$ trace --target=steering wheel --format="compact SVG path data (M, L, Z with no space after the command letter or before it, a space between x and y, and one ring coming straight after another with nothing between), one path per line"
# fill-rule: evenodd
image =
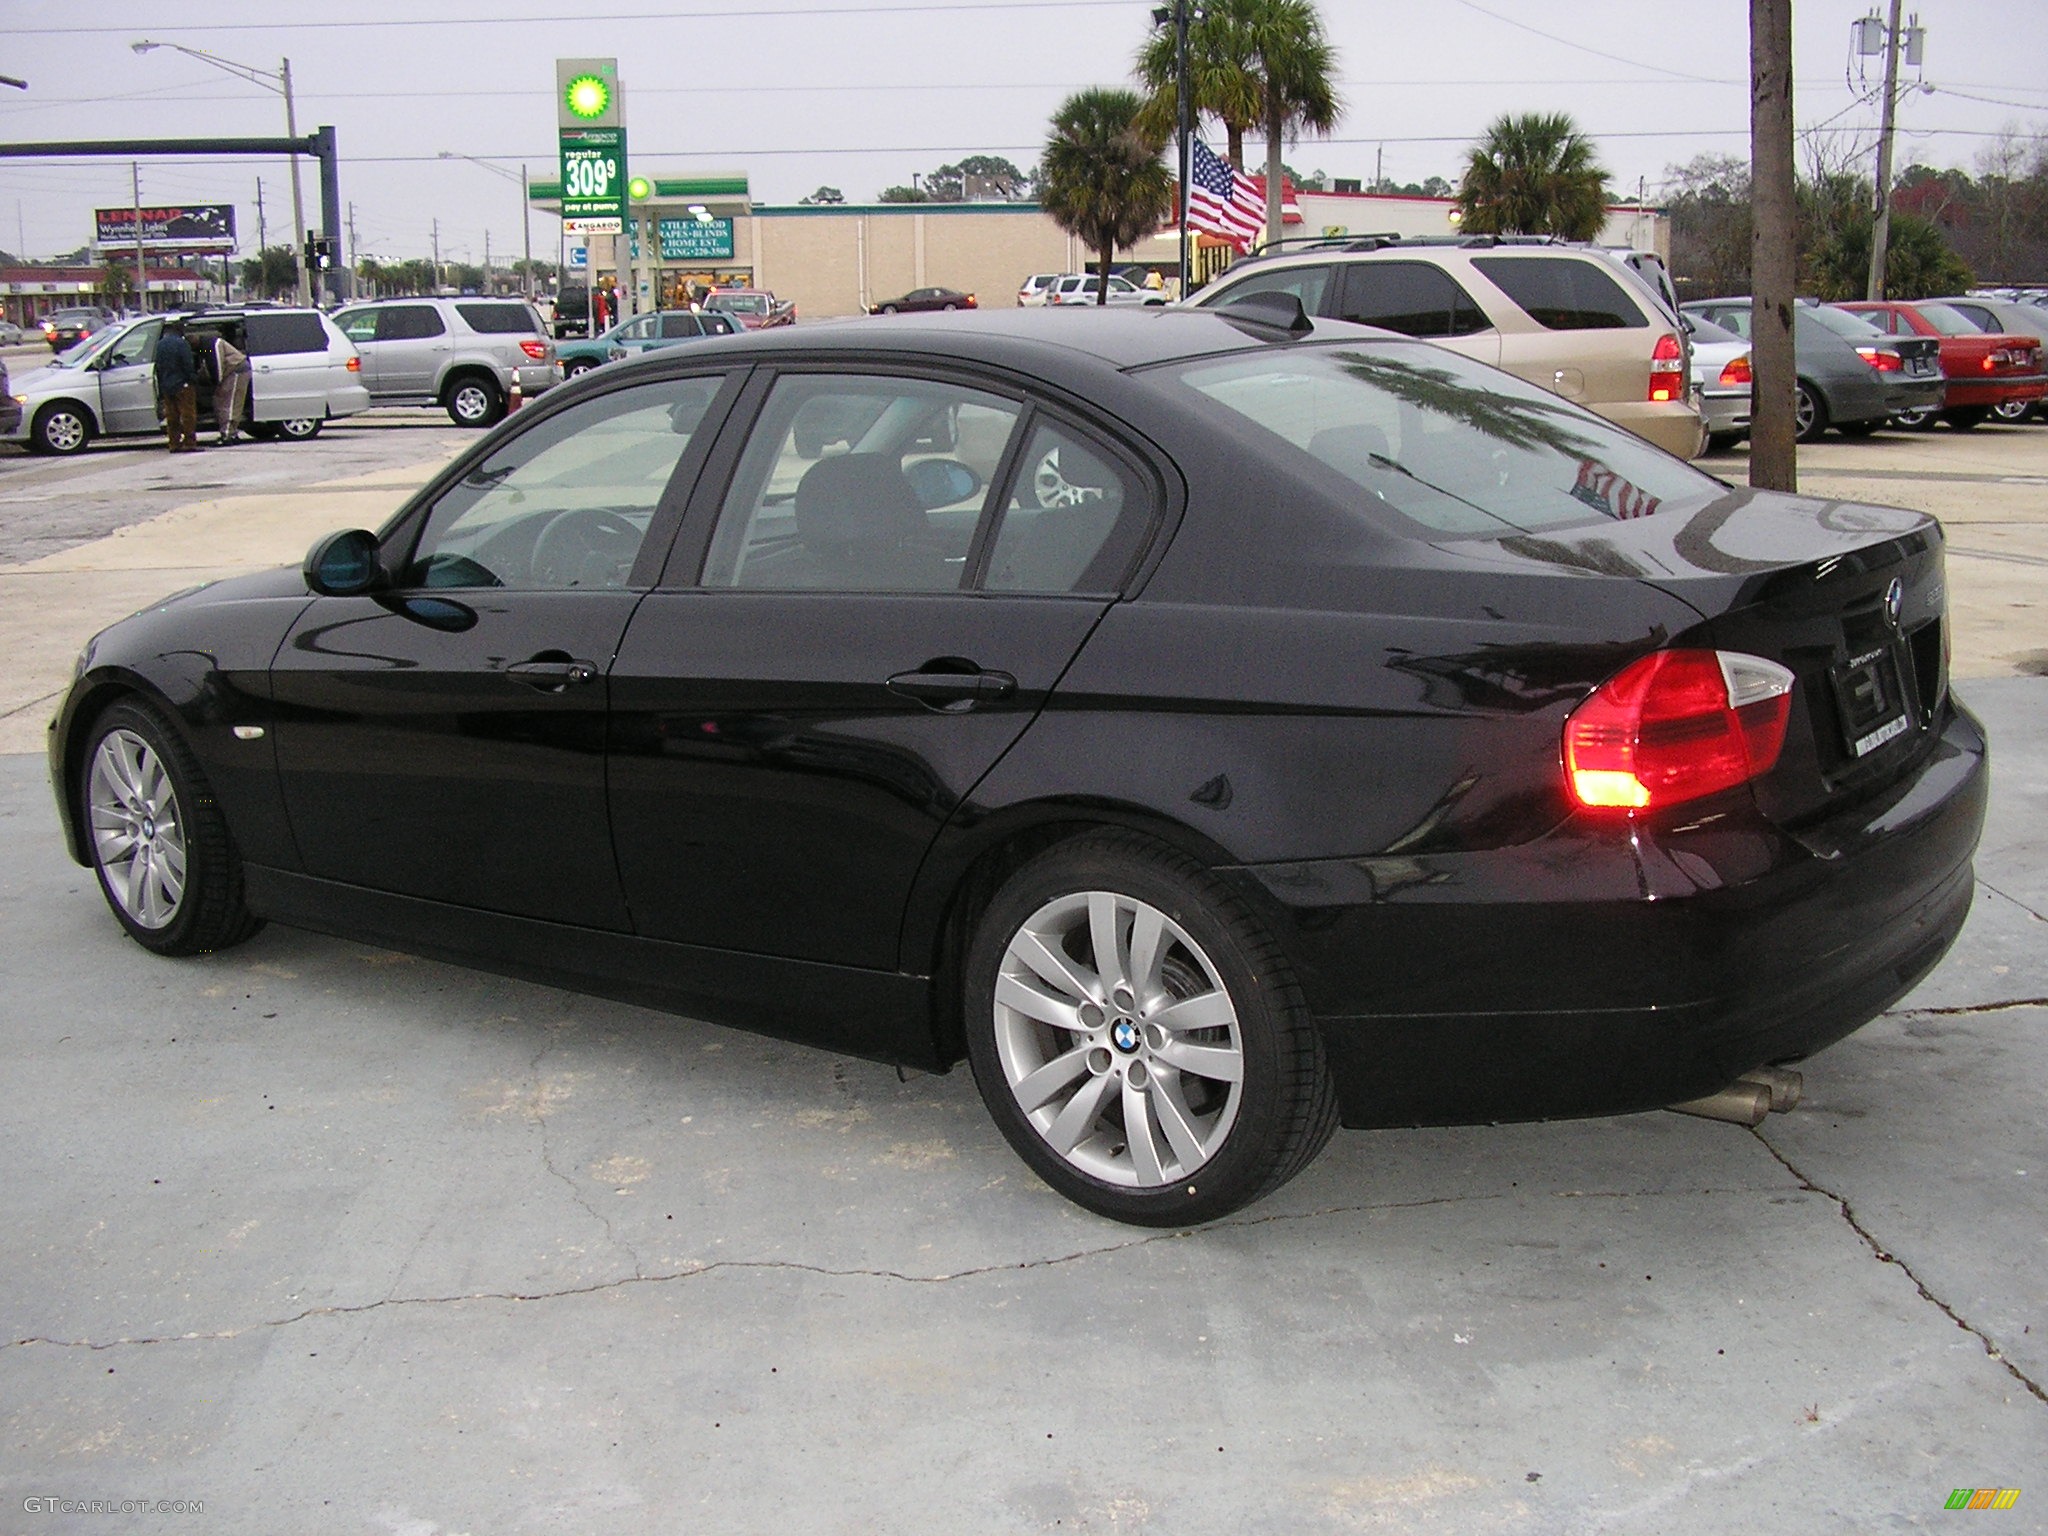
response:
M1073 484L1066 479L1060 468L1060 448L1054 447L1043 455L1033 470L1032 483L1035 500L1040 508L1069 507L1102 500L1105 492L1099 487Z
M535 541L531 559L531 575L536 584L553 589L586 586L590 556L598 555L610 558L620 578L629 570L643 532L619 512L608 509L569 509L551 518ZM615 585L616 581L606 580L602 585Z

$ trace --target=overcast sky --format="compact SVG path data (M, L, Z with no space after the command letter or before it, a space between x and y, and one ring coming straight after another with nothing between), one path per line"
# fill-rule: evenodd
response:
M633 173L744 172L757 202L788 203L830 184L855 202L968 153L1035 161L1050 113L1075 88L1128 82L1131 62L1151 24L1147 0L880 0L784 0L748 7L712 0L607 0L547 8L536 0L322 0L183 0L176 4L0 0L0 73L27 79L26 93L0 87L0 142L283 133L280 97L167 49L136 55L133 40L156 37L271 70L291 58L301 132L334 124L361 252L387 260L427 254L436 217L444 260L518 253L519 190L479 166L436 158L444 150L554 177L553 61L558 55L620 58ZM1395 181L1457 176L1463 147L1501 111L1569 111L1596 140L1619 192L1656 191L1668 167L1709 151L1747 157L1746 0L1324 0L1346 111L1333 136L1289 151L1295 168L1370 179L1379 155ZM1968 167L2001 129L2048 133L2048 4L2023 0L1921 0L1929 92L1909 96L1902 110L1900 160ZM92 208L130 202L129 163L0 159L0 247L47 257L90 239ZM1848 28L1868 0L1796 0L1798 122L1870 134L1875 109L1858 106ZM261 178L271 241L289 237L288 181L283 161L143 160L144 204L235 202L244 249L257 243L256 184ZM535 254L554 252L557 221L534 216ZM317 177L306 161L307 223L318 221Z

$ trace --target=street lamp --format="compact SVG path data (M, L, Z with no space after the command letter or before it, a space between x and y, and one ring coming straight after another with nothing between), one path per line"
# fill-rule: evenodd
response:
M1155 8L1151 15L1155 26L1173 25L1175 35L1176 125L1178 144L1177 181L1178 278L1180 295L1184 300L1189 292L1190 262L1188 206L1191 166L1192 108L1188 63L1189 30L1191 22L1207 19L1199 9L1191 7L1189 0L1175 0L1174 5Z
M288 135L295 147L289 157L294 223L294 260L297 302L302 305L311 303L305 248L305 237L294 102L290 60L283 59L279 71L270 71L232 61L207 52L176 43L144 39L130 44L134 53L143 54L158 48L168 48L212 65L248 82L280 94L285 104Z
M528 171L523 162L517 177L501 166L476 157L443 150L438 153L438 158L445 160L462 160L478 166L508 180L517 180L521 189L522 223L524 250L524 295L530 303L534 296L533 271L530 230L530 202L528 192Z

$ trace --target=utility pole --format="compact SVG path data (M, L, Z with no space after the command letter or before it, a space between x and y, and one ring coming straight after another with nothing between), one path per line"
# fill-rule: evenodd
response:
M484 233L484 260L483 264L484 278L484 291L487 296L492 293L494 286L492 275L492 264L490 234L487 228Z
M1901 28L1901 0L1890 0L1884 43L1885 65L1876 179L1871 262L1865 297L1872 302L1884 299L1889 229L1889 198L1893 160L1898 74L1901 45L1907 40ZM1912 43L1912 62L1918 64L1919 32L1916 15ZM1868 29L1858 30L1859 47Z
M352 199L347 206L348 256L349 288L348 297L352 299L357 296L358 284L358 249L354 205Z
M432 240L433 270L432 285L433 289L437 294L441 284L441 267L438 234L438 216L432 221Z
M147 272L139 187L139 164L131 161L131 177L135 224L137 280L137 307L140 312L147 313Z
M1796 490L1796 369L1793 334L1796 272L1791 0L1749 0L1751 60L1752 209L1753 213L1751 326L1753 389L1749 482L1754 487L1789 492Z
M259 264L263 251L267 245L267 224L265 218L264 191L263 183L260 177L256 180L256 201L259 229Z

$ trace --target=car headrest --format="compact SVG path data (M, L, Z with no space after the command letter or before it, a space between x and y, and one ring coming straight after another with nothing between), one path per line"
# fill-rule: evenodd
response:
M821 459L807 470L797 487L794 507L798 533L805 544L814 548L892 543L930 532L930 522L896 459L878 454L842 454Z

